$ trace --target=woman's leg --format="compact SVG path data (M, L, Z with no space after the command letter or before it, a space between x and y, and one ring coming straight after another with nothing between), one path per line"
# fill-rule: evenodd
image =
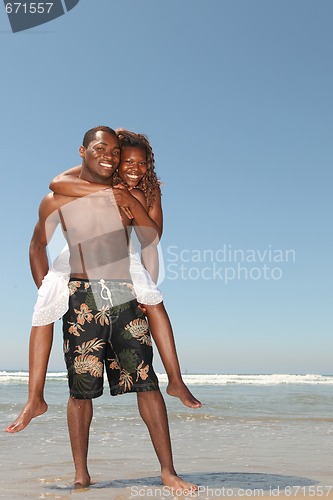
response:
M13 423L7 427L6 431L13 433L23 430L29 423L31 419L46 412L48 407L44 399L44 388L48 363L49 357L51 350L53 338L53 323L44 326L32 327L30 336L29 353L29 373L28 400L21 413Z
M167 374L169 382L167 389L167 393L172 396L179 397L184 405L193 408L198 408L202 406L200 402L193 396L183 381L178 358L171 324L167 313L162 303L152 306L144 305L148 319L151 333L156 345Z

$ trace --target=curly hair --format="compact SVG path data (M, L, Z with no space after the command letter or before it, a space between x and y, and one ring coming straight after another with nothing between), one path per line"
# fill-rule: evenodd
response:
M155 199L155 192L156 188L160 189L161 184L157 177L154 167L154 154L147 137L145 135L132 132L122 128L120 128L115 130L122 150L123 147L135 147L140 148L146 152L147 165L147 169L146 173L136 187L142 190L146 199L148 209L153 206ZM124 184L117 171L113 174L113 185L119 183Z

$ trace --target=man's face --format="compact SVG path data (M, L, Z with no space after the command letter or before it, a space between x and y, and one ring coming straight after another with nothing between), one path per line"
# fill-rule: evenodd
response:
M112 175L119 165L120 157L120 149L118 141L116 137L106 132L98 131L94 140L90 142L86 148L82 146L80 148L80 155L83 160L82 178L91 182L103 183L108 184L112 176Z

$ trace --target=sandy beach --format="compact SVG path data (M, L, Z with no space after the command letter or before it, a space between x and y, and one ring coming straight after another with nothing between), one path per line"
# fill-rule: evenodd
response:
M239 470L224 471L217 460L207 460L208 449L199 450L196 446L186 452L188 456L187 460L177 452L177 469L184 479L198 484L200 488L199 494L189 495L178 492L172 493L161 485L158 468L155 457L147 439L141 439L141 448L148 450L140 454L140 449L135 449L136 458L129 458L125 448L122 452L118 451L116 458L89 458L90 468L94 484L88 489L74 490L71 484L73 477L73 465L70 458L68 446L64 446L63 451L57 445L57 452L38 453L38 440L29 450L14 443L21 451L22 461L18 463L8 460L8 468L1 468L1 497L6 499L39 498L69 499L74 494L83 499L104 499L121 500L137 498L189 498L195 496L201 499L220 498L237 498L256 497L263 498L286 497L314 497L333 498L332 488L325 477L313 474L298 475L291 470L289 474L271 472L273 467L259 468L255 466L244 468L240 465ZM44 435L40 437L40 446L43 442L51 444ZM196 456L196 461L190 458L192 454Z
M186 463L182 460L177 460L177 469L184 479L199 484L200 492L194 495L182 494L178 492L172 493L161 485L156 461L151 450L136 459L128 459L126 452L118 453L117 458L105 460L94 458L90 459L90 468L94 484L89 489L73 490L71 483L73 476L73 465L67 453L50 456L33 456L35 449L22 451L23 461L17 464L11 463L11 470L1 470L1 497L6 499L39 498L69 499L74 494L83 499L104 499L121 500L137 498L189 498L195 496L201 499L220 498L242 498L250 497L269 498L314 497L333 498L332 489L324 478L293 475L291 470L289 475L269 472L269 466L266 472L254 472L256 467L227 472L221 471L218 463L209 467L199 457L196 465ZM53 463L46 463L46 459L53 459ZM203 456L209 450L202 450Z

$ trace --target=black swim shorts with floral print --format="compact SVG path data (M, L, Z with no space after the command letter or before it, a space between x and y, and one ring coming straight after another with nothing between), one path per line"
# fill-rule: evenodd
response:
M133 284L122 281L87 280L71 278L68 285L70 290L69 309L63 318L64 354L68 372L68 378L71 397L78 399L91 399L100 396L103 392L103 381L104 363L110 387L111 395L116 395L125 393L158 390L158 380L152 366L153 355L151 338L148 324L134 297Z

